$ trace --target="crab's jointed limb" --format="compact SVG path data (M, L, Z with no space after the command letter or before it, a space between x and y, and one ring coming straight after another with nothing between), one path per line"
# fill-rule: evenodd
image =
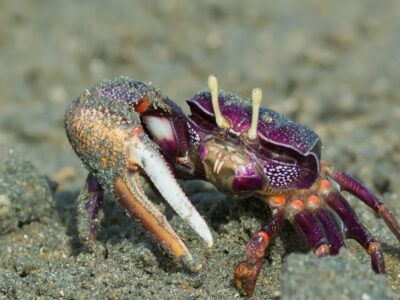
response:
M271 220L270 220L257 232L253 236L247 244L245 248L246 260L238 264L235 271L235 284L237 289L248 296L252 296L254 291L255 284L263 263L266 248L269 246L271 238L283 227L285 220L285 215L283 210L277 210Z
M315 187L304 193L293 193L285 195L277 195L273 196L263 195L258 196L267 202L271 209L276 212L269 224L276 224L277 217L283 215L283 220L288 219L301 238L307 243L317 256L337 255L340 249L345 246L345 239L353 239L360 244L370 256L372 269L377 273L385 273L385 263L382 249L379 243L363 224L347 201L335 187L336 185L343 190L351 193L375 210L385 221L396 237L399 237L400 231L399 223L382 201L375 196L357 180L342 172L335 171L323 162L322 178ZM236 287L241 293L251 296L260 270L265 250L269 243L270 234L266 235L264 229L255 234L246 246L246 260L238 264L235 271ZM344 227L341 229L333 214L339 217ZM275 226L274 229L279 230L282 226ZM331 180L336 184L331 184Z
M350 192L374 210L378 215L382 217L395 236L400 240L400 224L386 206L364 186L355 179L343 172L336 171L321 160L321 142L319 136L305 126L298 124L278 113L261 106L262 92L258 89L253 90L251 107L249 99L218 89L218 83L215 76L210 76L209 81L210 93L199 93L188 101L193 114L191 117L199 128L199 132L204 132L200 155L207 179L222 190L237 195L253 195L267 202L273 213L272 219L250 239L245 248L246 259L235 267L235 283L238 291L251 297L262 263L264 254L270 239L283 225L283 220L288 220L298 234L309 246L318 257L337 254L345 244L345 239L354 239L370 254L372 268L378 273L385 273L385 264L381 246L361 222L345 198L341 195L342 191ZM219 174L226 175L222 181ZM241 160L233 160L238 155ZM232 163L224 163L224 158Z
M81 190L77 199L79 212L87 212L85 213L81 213L78 219L78 224L79 237L84 241L88 248L88 249L93 250L93 241L95 240L99 221L99 214L101 211L103 205L104 195L104 190L93 175L89 173L87 176L86 181L84 186Z
M147 136L140 119L140 115L158 105L168 110L168 106L161 100L158 91L143 83L124 78L119 78L113 81L104 81L71 102L66 114L66 128L67 134L74 149L89 171L89 175L83 193L88 201L85 206L89 213L89 238L94 240L98 213L100 209L103 196L103 190L110 192L123 208L143 226L163 248L167 250L175 259L182 262L191 269L199 269L185 245L165 218L150 200L144 192L140 178L140 171L145 173L163 197L182 219L183 218L209 246L213 246L213 239L208 226L181 189L163 156L158 145Z
M336 171L331 167L325 164L324 167L328 176L334 180L339 186L342 191L345 191L350 193L362 201L368 206L374 210L385 222L389 228L397 238L400 242L400 225L392 213L385 205L382 200L378 198L371 192L361 183L356 179L341 171Z

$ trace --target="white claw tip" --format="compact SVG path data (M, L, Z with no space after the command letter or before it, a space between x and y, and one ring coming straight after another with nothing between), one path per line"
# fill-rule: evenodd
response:
M214 243L213 238L209 229L208 232L206 230L205 233L203 236L203 240L207 243L208 248L212 248Z
M252 92L252 117L251 126L248 132L248 136L250 140L255 140L257 136L257 130L259 115L259 108L262 101L262 90L258 88L254 88Z

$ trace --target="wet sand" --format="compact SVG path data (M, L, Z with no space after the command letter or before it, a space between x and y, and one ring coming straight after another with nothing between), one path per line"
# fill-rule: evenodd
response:
M380 195L396 215L400 217L400 76L400 1L338 1L327 3L323 1L252 1L244 6L242 1L212 1L184 3L177 1L150 1L140 4L125 0L111 2L97 1L24 0L0 2L0 299L64 298L69 299L103 298L230 299L238 296L233 284L233 268L242 258L245 243L270 215L268 208L255 199L235 200L221 194L211 185L199 181L181 182L184 189L212 229L216 245L210 250L196 236L154 193L150 195L167 216L194 256L204 267L199 273L191 273L175 264L116 203L108 199L93 253L89 253L79 237L78 193L84 182L86 172L68 143L63 126L64 111L69 100L102 79L123 75L143 81L150 81L187 111L184 101L198 91L207 89L207 75L217 73L223 89L249 96L253 87L261 87L264 92L264 104L314 129L324 142L323 159L360 179ZM387 276L376 276L370 269L368 255L353 241L339 257L317 260L310 254L289 225L271 242L253 299L323 299L330 295L345 299L398 299L400 291L400 244L380 220L369 209L352 197L347 197L364 223L383 245L387 266Z

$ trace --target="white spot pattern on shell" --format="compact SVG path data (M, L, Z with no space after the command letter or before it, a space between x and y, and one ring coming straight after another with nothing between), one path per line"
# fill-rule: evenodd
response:
M187 122L188 131L190 136L190 140L194 143L195 146L199 145L200 141L200 137L199 135L193 128L189 122Z
M264 166L263 170L271 186L279 188L283 188L287 187L294 181L298 178L300 174L297 166L295 165L270 164Z

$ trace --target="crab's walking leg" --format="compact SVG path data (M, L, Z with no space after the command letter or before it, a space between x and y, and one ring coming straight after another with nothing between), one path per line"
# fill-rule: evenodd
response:
M86 180L86 184L85 188L86 188L90 198L85 205L85 209L89 212L89 223L90 221L89 230L89 240L94 240L96 235L97 217L102 205L104 193L102 188L98 182L93 175L89 173Z
M324 229L329 242L330 250L330 255L338 255L340 248L345 246L341 230L338 229L337 223L333 216L331 212L323 208L319 208L321 209L316 210L314 214L319 221L322 225Z
M269 244L271 238L283 227L285 220L285 216L283 210L278 210L275 214L272 219L262 226L261 230L255 233L251 239L247 244L245 248L246 258L245 260L237 265L235 271L235 284L240 293L246 294L248 296L252 296L255 284L261 268L264 257L265 251Z
M104 192L101 186L92 174L89 173L87 177L85 185L82 190L78 198L80 203L80 210L87 210L87 218L80 218L79 221L80 232L85 232L85 236L81 237L84 239L88 238L87 239L88 247L91 248L92 244L96 237L96 232L98 220L98 215L100 211L102 204L103 200Z
M362 224L354 211L344 197L339 193L331 191L327 197L327 201L329 206L337 213L342 220L346 228L346 237L356 240L363 248L367 251L371 258L371 264L374 271L378 273L385 273L385 264L382 250L380 244L376 241L372 235Z
M330 254L330 248L327 240L325 236L325 233L317 219L311 212L306 210L302 210L296 214L293 218L292 222L293 226L296 231L309 245L313 250L316 255L320 257L326 256Z
M331 177L340 187L342 191L346 191L358 198L378 213L378 215L382 217L387 225L400 242L400 225L389 209L385 206L383 202L367 189L364 185L354 178L343 172L335 170L327 165L325 165L324 168L329 177Z

